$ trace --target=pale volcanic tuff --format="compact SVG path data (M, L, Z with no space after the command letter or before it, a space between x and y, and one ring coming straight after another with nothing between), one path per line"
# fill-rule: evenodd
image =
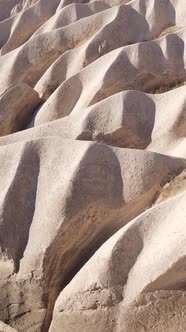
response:
M184 0L101 0L97 1L59 0L0 0L0 220L0 330L10 332L182 332L186 331L186 172L186 50L186 4Z

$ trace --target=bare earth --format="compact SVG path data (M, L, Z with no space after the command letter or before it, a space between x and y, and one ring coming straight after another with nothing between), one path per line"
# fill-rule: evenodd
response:
M177 0L0 0L0 328L0 332L186 332L186 0Z

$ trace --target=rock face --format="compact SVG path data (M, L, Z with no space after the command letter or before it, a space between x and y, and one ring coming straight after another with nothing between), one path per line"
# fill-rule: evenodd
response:
M53 320L50 331L59 331L61 326L67 331L80 331L83 325L85 331L144 331L144 325L148 331L184 331L186 327L186 309L185 305L186 297L185 293L181 291L186 285L186 273L183 267L186 262L185 224L186 212L185 202L186 194L183 193L142 214L120 230L103 245L61 293L56 302Z
M7 325L2 322L0 322L0 330L3 332L16 332L18 331L14 329Z
M24 128L28 122L34 112L40 104L40 99L38 94L30 87L26 83L21 83L11 88L6 92L0 96L0 136L7 135L20 130Z
M186 55L185 51L186 33L186 4L184 0L100 0L96 1L44 0L0 0L0 240L0 331L35 332L166 332L186 332L186 101Z

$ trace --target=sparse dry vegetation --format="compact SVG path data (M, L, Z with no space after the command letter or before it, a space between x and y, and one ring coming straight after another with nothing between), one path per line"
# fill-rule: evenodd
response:
M186 188L186 169L178 169L177 171L170 174L163 180L160 186L160 188L155 197L153 203L153 205L159 204L161 202L169 198L174 196L182 191L184 191Z
M42 98L44 102L45 101L52 95L52 94L56 89L58 86L59 85L55 82L51 82L53 83L48 83L48 85L46 87L45 92Z
M173 26L169 26L162 30L162 32L153 39L155 39L165 36L165 35L173 33L178 31L182 29L183 28L185 27L181 26L181 27L175 25Z
M147 92L153 94L158 94L170 91L171 90L178 88L182 86L185 86L186 85L186 81L181 81L183 82L176 82L172 84L163 85L159 87L157 87Z

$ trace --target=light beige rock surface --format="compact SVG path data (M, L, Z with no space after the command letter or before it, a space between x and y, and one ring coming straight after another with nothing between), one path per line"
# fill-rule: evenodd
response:
M47 122L47 111L43 112L41 116L44 124L7 136L0 138L0 145L5 145L27 139L32 139L40 137L55 136L59 136L63 138L71 138L81 140L90 140L105 143L119 147L130 148L146 149L170 155L175 155L179 157L186 157L185 139L186 127L186 110L185 106L186 94L186 87L184 86L161 94L148 94L138 91L130 90L113 95L87 108L72 112L70 115L58 120ZM52 113L55 120L55 113ZM36 122L32 120L32 125Z
M0 293L0 331L39 332L186 332L186 276L185 272L186 242L186 87L186 0L86 0L0 0Z
M6 324L4 324L4 323L0 321L0 331L3 332L16 332L18 331L12 328Z
M62 291L56 302L53 319L50 330L51 332L58 331L63 326L64 331L80 331L83 325L83 331L101 331L106 332L123 331L166 331L170 332L185 331L186 325L186 296L185 292L186 274L184 267L186 260L186 246L185 235L186 219L185 192L149 210L120 230L103 245L74 278L70 284Z
M64 140L54 137L3 146L0 149L1 158L0 175L2 179L1 204L2 208L1 217L2 223L0 228L1 236L0 244L2 249L1 257L2 267L6 273L3 279L4 290L1 295L2 307L0 314L0 319L8 321L20 331L30 330L37 331L44 321L45 330L51 317L51 309L61 287L69 277L108 237L150 205L163 179L181 168L186 168L186 160L173 158L146 151L114 148L102 144ZM24 280L24 293L22 287L23 279ZM46 311L46 318L41 313ZM12 224L12 216L14 216L14 224ZM34 322L37 317L37 326ZM5 310L8 305L9 311ZM18 299L16 293L20 294Z
M184 46L184 39L186 36L186 29L182 29L181 31L169 36L164 36L157 40L144 43L139 43L117 49L101 57L75 75L64 81L48 99L36 115L34 121L35 125L42 123L42 115L45 114L46 121L48 121L69 115L72 111L76 111L94 104L117 92L132 89L146 91L150 91L155 87L174 84L176 82L184 82L186 78L184 59L185 55ZM97 67L98 75L94 75ZM179 49L179 54L176 50Z
M7 135L20 130L24 128L28 123L30 117L30 120L34 112L39 106L41 102L38 94L34 90L24 83L21 83L11 88L6 92L0 96L0 136Z

